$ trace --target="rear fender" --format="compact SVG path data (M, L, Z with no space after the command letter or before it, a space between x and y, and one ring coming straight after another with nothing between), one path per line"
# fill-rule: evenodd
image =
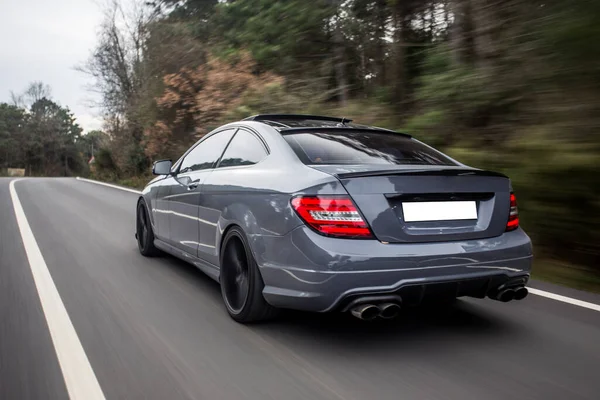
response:
M347 195L347 191L337 179L333 178L326 183L322 183L293 193L276 193L255 195L251 193L245 195L235 202L224 207L218 220L217 225L215 243L220 265L220 253L223 237L228 229L233 225L241 227L245 233L255 259L259 265L263 264L264 255L268 250L265 244L264 237L281 237L298 227L304 225L303 221L297 216L290 203L291 198L297 195Z
M225 208L222 213L217 224L216 236L216 242L217 252L219 259L219 267L221 266L220 253L223 239L228 229L234 226L238 226L243 229L255 259L264 252L264 243L260 226L256 217L252 210L247 206L241 203L235 203Z

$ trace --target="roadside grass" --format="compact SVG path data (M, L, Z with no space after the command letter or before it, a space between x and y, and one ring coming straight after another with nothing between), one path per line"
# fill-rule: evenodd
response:
M142 190L148 183L153 177L151 176L136 176L132 177L123 179L117 179L114 183L121 186L130 187L135 189Z
M101 174L95 173L91 173L87 178L103 182L114 184L120 186L141 190L155 177L150 174L145 175L133 176L125 178L119 178L116 174L112 173L107 173Z
M542 255L542 258L535 260L532 272L532 278L569 287L576 289L583 290L591 292L600 293L600 274L587 268L552 259L544 259Z

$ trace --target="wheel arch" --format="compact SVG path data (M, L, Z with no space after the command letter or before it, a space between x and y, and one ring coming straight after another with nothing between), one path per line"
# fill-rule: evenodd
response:
M219 268L223 268L222 255L224 243L224 239L230 230L236 227L239 228L244 235L249 247L251 253L254 259L259 265L259 272L262 276L259 260L262 259L258 256L264 252L265 245L259 224L253 212L247 205L240 203L235 203L225 208L222 212L217 225L221 229L217 229L216 247L218 250L218 256Z
M259 249L264 249L264 242L261 235L251 233L249 234L247 229L241 224L237 221L228 221L223 230L222 233L217 232L218 237L217 244L219 259L219 268L223 268L222 261L222 255L224 243L224 239L230 231L234 228L239 228L244 235L250 249L250 251L255 260L258 260L257 255L257 251L262 251Z
M144 195L140 195L136 203L136 219L140 203L142 203L143 202L147 212L148 217L150 220L152 229L155 231L156 229L154 217L154 213L151 212L150 203L149 199L147 199Z

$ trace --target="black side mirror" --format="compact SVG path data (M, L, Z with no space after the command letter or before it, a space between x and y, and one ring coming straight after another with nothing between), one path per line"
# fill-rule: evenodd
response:
M154 175L169 175L171 172L172 165L172 161L170 160L160 160L153 163L152 171Z

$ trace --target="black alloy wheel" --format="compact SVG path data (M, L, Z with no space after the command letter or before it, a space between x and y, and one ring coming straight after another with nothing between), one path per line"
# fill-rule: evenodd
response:
M223 263L227 265L228 271L225 275L225 279L222 282L225 293L225 299L230 309L235 313L239 313L243 308L247 301L249 293L249 277L248 264L244 247L240 239L235 236L229 240Z
M255 261L243 231L238 227L233 227L226 234L222 242L220 282L222 295L228 312L233 319L242 323L249 323L269 319L275 316L279 310L266 303L262 293L264 285L258 266Z
M145 203L143 200L138 203L136 229L136 236L139 250L141 254L148 257L158 255L159 251L154 245L154 235L152 229L151 223L150 223Z

